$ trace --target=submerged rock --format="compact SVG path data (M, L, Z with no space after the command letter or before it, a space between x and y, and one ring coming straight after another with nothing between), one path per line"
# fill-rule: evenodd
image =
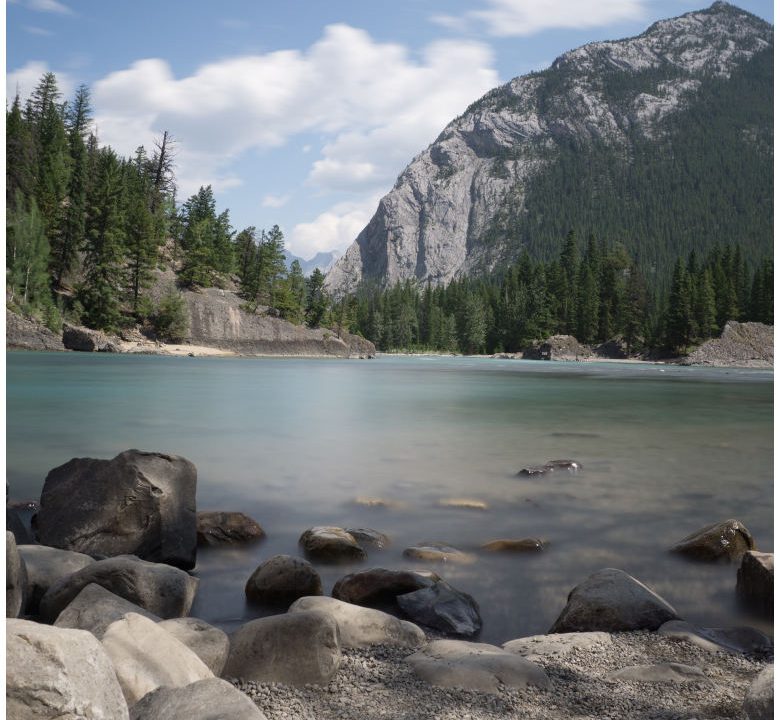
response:
M491 552L509 552L513 553L538 552L544 549L545 542L537 538L523 538L521 539L498 539L486 543L481 546L482 549Z
M744 553L737 575L736 593L740 601L749 609L767 618L772 618L774 606L773 553L763 553L751 550Z
M738 561L746 551L751 550L755 547L752 536L742 523L733 519L724 521L703 527L682 539L671 548L672 552L700 561Z
M470 498L451 498L441 500L437 503L440 507L449 508L455 508L484 511L488 509L488 504L481 500Z
M389 570L381 568L373 568L344 576L335 583L332 592L332 596L337 599L354 604L372 606L394 601L398 595L409 593L431 585L436 580L441 579L434 574L432 579L420 573L400 570Z
M390 543L388 536L376 530L368 528L349 528L345 530L362 546L367 547L372 547L378 549L385 549Z
M565 471L571 474L578 474L583 468L581 464L574 460L564 459L562 460L555 460L549 461L543 465L537 466L531 466L523 468L516 474L520 476L533 476L544 475L555 472L561 472Z
M231 512L209 511L197 513L197 544L203 546L211 546L239 544L261 539L265 537L265 532L255 520L241 512Z
M403 552L403 556L410 559L426 562L462 564L471 564L475 562L477 558L473 554L467 553L444 543L436 542L424 542L417 545L407 548Z
M301 597L307 596L322 595L323 591L320 576L311 564L303 559L287 555L277 555L259 565L245 584L245 593L248 600L267 605L275 605L287 607L291 603Z
M428 586L416 591L397 596L396 601L405 614L416 622L451 635L470 637L478 633L483 626L477 602L471 595L455 589L443 580L439 580Z
M360 546L352 535L342 528L329 526L317 526L307 530L301 535L299 542L308 558L320 562L334 563L358 561L367 559L365 550Z

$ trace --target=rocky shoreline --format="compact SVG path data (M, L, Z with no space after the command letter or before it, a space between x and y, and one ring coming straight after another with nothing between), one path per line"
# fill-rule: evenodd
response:
M316 566L367 560L366 548L384 550L389 538L370 528L311 527L299 539L301 557L281 555L265 560L246 582L246 601L277 610L238 627L230 634L188 615L200 582L194 574L198 545L225 546L260 540L265 534L258 523L241 513L196 511L197 468L178 456L129 450L110 460L74 459L49 472L31 525L26 529L14 506L7 506L6 594L7 708L11 720L43 718L181 719L404 718L619 718L763 720L772 717L773 641L753 628L702 628L681 619L671 604L622 570L606 568L587 577L571 591L548 634L509 639L500 646L475 642L481 626L478 602L430 571L371 568L343 576L326 597ZM739 562L736 596L756 613L772 617L773 554L757 552L750 531L734 519L698 529L668 549L695 562ZM467 554L442 543L429 543L402 551L413 568L473 561ZM538 544L519 540L522 551L540 551ZM558 472L564 460L539 467L546 472ZM581 470L578 462L566 461L566 471ZM501 545L484 551L519 550Z

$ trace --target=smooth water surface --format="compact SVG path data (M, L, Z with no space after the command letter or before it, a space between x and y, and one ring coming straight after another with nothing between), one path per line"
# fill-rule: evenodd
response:
M185 455L198 466L198 509L242 510L258 519L269 538L248 548L200 551L196 572L202 579L192 614L228 628L261 612L244 604L243 586L258 563L277 553L296 554L299 534L312 524L375 528L392 536L391 548L372 552L363 566L319 567L327 593L339 576L362 567L412 567L401 555L403 548L419 541L442 541L469 551L494 538L538 536L550 542L547 551L532 555L483 555L471 566L428 566L479 601L485 625L481 639L492 643L546 631L562 609L571 588L596 569L616 566L636 576L670 601L686 619L709 625L740 622L734 603L735 566L691 564L667 553L668 546L704 524L735 517L751 529L760 550L772 551L772 372L645 365L516 361L481 358L385 357L370 361L166 357L16 352L7 354L7 472L13 500L38 498L46 472L76 455L109 458L130 447ZM584 464L583 474L517 478L519 468L558 458L573 458ZM456 496L487 501L488 511L440 508L437 502ZM366 508L353 503L358 496L381 497L401 504L397 509Z

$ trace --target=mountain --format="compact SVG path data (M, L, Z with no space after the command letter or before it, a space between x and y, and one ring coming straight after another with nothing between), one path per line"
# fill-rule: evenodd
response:
M295 260L298 261L305 277L310 276L314 269L318 268L324 273L328 271L339 257L341 252L336 251L320 252L308 260L304 260L285 249L285 262L288 269Z
M410 278L420 284L443 285L455 278L488 273L517 258L525 248L533 257L546 260L558 254L567 231L623 243L652 282L665 282L678 255L709 250L715 243L737 242L751 265L772 248L773 158L773 26L727 3L717 2L708 9L657 22L638 37L610 42L594 42L561 55L548 70L518 77L486 94L446 127L436 140L407 166L360 235L328 273L325 286L337 296L355 290L362 282L385 287Z

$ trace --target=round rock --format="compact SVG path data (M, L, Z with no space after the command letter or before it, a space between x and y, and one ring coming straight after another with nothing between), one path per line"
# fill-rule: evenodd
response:
M277 555L262 563L252 574L245 585L245 593L248 600L267 605L287 607L291 603L301 597L307 596L322 595L323 591L320 576L311 564L303 559L287 555Z
M201 546L215 546L241 544L265 538L265 532L255 520L241 512L231 512L209 511L197 513L197 543Z
M682 539L671 548L671 552L696 560L709 562L724 561L738 561L746 551L751 550L755 547L753 537L741 522L733 519L724 521L703 527Z
M349 562L365 560L366 556L365 550L360 546L352 535L342 528L329 526L317 526L307 530L300 536L299 543L310 560L326 563L334 563Z

